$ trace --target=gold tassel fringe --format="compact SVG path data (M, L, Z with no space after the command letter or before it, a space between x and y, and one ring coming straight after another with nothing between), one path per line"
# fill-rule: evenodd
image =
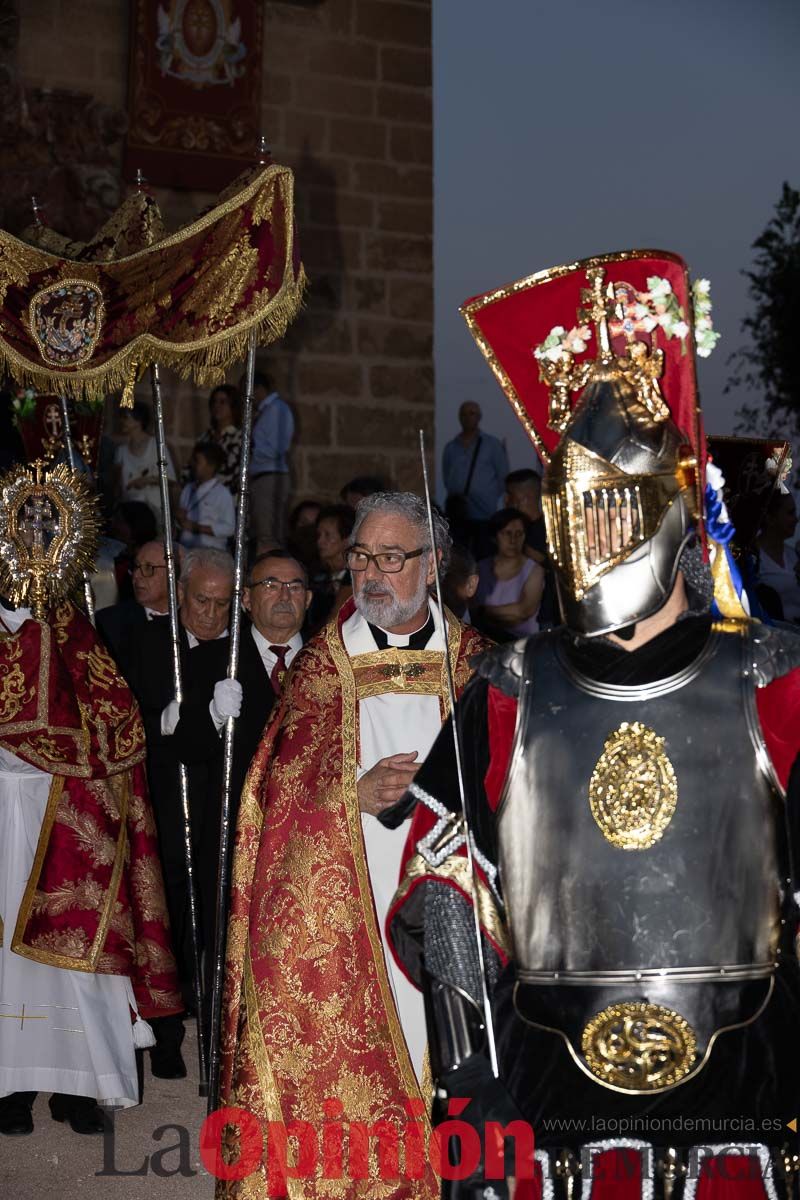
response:
M303 306L308 280L302 265L294 281L284 284L260 317L243 322L227 337L216 336L207 345L185 350L155 341L145 334L137 338L107 366L95 366L69 373L36 366L11 349L0 338L0 363L20 387L33 389L40 394L57 394L76 400L101 401L110 394L122 391L122 407L131 407L135 382L155 362L202 387L223 383L229 368L245 357L251 333L255 330L257 346L270 345L282 337Z

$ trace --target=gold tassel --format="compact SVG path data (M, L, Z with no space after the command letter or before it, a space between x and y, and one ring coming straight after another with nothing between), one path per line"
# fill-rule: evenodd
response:
M131 365L129 374L122 393L120 407L124 409L129 409L133 407L134 399L134 391L139 375L139 364L134 361Z

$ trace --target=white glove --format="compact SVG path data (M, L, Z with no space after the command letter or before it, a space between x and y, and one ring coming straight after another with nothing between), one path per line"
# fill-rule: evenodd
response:
M226 678L215 683L213 698L209 707L210 714L218 731L222 728L228 718L232 717L236 718L240 715L242 703L242 687L238 680Z
M162 736L171 736L174 732L180 718L180 706L174 698L165 708L162 712L160 722L161 732Z

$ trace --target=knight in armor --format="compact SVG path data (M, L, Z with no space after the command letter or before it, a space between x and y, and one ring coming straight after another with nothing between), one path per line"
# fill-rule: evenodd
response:
M705 486L705 447L695 381L695 356L714 347L707 282L690 285L687 266L674 254L632 250L546 271L475 298L461 309L473 335L544 460L543 507L564 624L486 653L456 709L466 802L462 812L452 726L448 722L404 798L383 820L388 823L414 813L405 874L387 920L395 953L424 995L438 1119L452 1098L471 1098L461 1117L482 1129L486 1120L524 1118L536 1133L534 1194L618 1200L655 1194L709 1200L796 1196L798 1096L800 1092L800 987L797 866L800 801L800 632L751 620L724 549L705 534L704 503L720 504L719 488ZM443 1195L453 1198L512 1195L510 1179L487 1179L484 1160L467 1180L443 1184ZM488 992L498 1065L494 1075L482 1001ZM471 905L477 896L483 972Z

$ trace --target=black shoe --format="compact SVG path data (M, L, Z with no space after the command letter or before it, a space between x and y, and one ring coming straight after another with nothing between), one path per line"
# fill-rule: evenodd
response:
M186 1066L180 1050L176 1048L164 1048L157 1046L150 1051L151 1067L151 1074L155 1077L162 1079L176 1079L185 1078L187 1074Z
M75 1134L94 1135L103 1134L107 1128L107 1120L92 1097L83 1097L60 1094L55 1094L49 1098L50 1111L54 1120L68 1123Z
M23 1136L33 1132L32 1101L24 1098L25 1094L13 1093L0 1100L0 1134L8 1136Z

